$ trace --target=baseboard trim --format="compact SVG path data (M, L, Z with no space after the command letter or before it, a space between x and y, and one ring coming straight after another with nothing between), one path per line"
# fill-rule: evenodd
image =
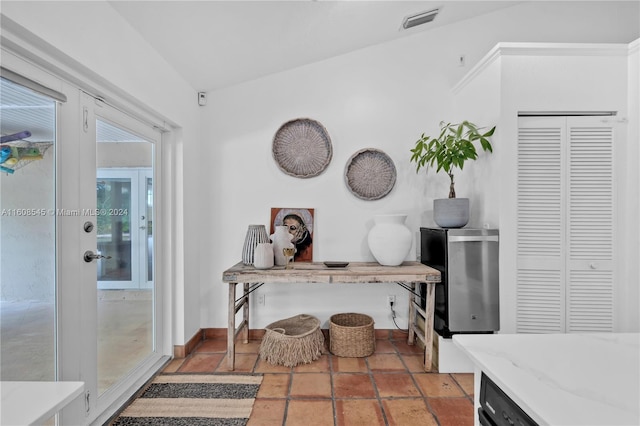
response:
M189 339L185 345L174 345L173 354L174 359L177 358L185 358L192 353L195 348L204 340L204 334L202 328L195 333L193 337Z
M174 358L185 358L191 354L199 344L208 339L223 339L227 337L227 328L206 328L199 329L185 345L174 345ZM405 331L393 329L375 329L375 339L385 340L389 339L396 340L406 339L407 335ZM265 333L265 329L249 329L249 339L254 340L262 339ZM322 329L326 339L328 339L328 329Z

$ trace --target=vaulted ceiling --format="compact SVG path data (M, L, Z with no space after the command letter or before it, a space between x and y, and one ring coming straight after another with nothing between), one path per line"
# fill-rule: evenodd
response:
M521 3L517 1L335 1L110 1L112 6L197 91L210 91L319 61L369 46L404 37ZM434 21L406 30L402 29L402 21L406 16L439 8L439 13Z

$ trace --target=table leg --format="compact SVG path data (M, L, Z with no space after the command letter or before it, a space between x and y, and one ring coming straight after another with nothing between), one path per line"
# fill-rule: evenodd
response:
M430 373L432 366L432 355L434 331L434 319L435 297L435 283L431 282L426 283L426 304L425 311L426 315L425 320L425 334L424 338L425 346L425 371Z
M414 345L415 341L415 330L414 326L416 326L416 310L414 302L415 298L416 283L411 281L411 291L409 294L409 314L408 329L408 338L407 345Z
M233 371L235 367L235 313L236 315L235 305L236 287L237 283L233 282L229 282L228 317L227 347L227 355L228 369Z
M248 297L249 287L249 283L244 283L243 294L244 299L243 314L243 322L245 325L243 331L243 343L249 343L249 317L250 309L249 302L250 298Z

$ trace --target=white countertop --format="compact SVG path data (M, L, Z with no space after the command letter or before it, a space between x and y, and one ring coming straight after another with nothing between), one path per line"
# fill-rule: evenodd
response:
M640 425L640 334L597 333L593 334L537 334L454 335L453 341L469 356L473 363L491 379L525 411L533 420L542 425Z
M15 382L1 381L0 386L1 393L0 416L0 424L9 426L20 425L33 425L42 424L54 415L66 405L82 394L84 390L84 382Z

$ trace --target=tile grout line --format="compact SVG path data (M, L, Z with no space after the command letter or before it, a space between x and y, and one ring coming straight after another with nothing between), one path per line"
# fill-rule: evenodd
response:
M333 420L334 426L338 426L337 408L337 404L335 396L334 381L333 359L333 357L329 351L328 357L329 371L331 391L331 397L333 413Z
M450 375L454 381L459 387L467 398L470 399L471 403L475 405L474 396L473 394L469 394L460 383L453 374L454 373L450 373Z
M289 408L290 401L292 400L292 396L291 394L293 386L294 370L295 369L290 367L289 372L286 374L289 376L289 380L288 387L285 399L285 405L283 413L282 424L282 426L286 426L286 422Z
M404 356L400 352L394 341L393 345L397 350L403 364L407 369L410 375L412 381L421 396L426 408L438 425L441 423L429 403L428 396L419 385L415 377L414 373L421 373L425 371L415 372L411 371L408 367L407 363L405 361ZM424 365L424 359L422 363Z
M376 396L376 400L380 409L382 415L384 423L385 421L385 426L389 426L389 422L385 411L382 402L378 388L377 383L376 383L373 375L373 371L370 366L369 361L369 357L365 357L364 361L367 368L368 374L374 390ZM375 350L374 353L375 355Z

